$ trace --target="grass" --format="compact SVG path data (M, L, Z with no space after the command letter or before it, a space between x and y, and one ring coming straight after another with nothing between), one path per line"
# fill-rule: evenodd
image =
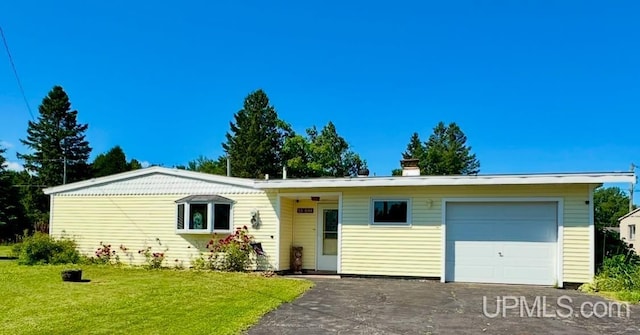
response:
M91 281L86 283L61 282L60 271L70 266L21 266L12 261L0 261L0 334L214 334L236 334L257 322L261 316L285 302L290 302L312 286L311 281L277 278L266 278L256 274L163 270L150 270L94 265L82 265L83 277Z
M640 303L640 291L632 291L625 290L621 291L616 291L612 292L602 291L597 293L609 299L620 301L627 302L634 304Z
M12 245L0 245L0 257L7 257L12 256L11 253L11 251Z

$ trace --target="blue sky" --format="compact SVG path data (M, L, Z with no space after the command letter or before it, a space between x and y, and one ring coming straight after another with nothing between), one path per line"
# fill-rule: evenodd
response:
M266 91L279 114L298 131L331 121L377 175L388 175L397 164L412 132L417 131L426 139L437 122L457 122L465 132L484 173L607 171L628 170L631 163L640 164L640 46L638 42L640 2L621 1L609 6L600 1L558 1L354 2L250 2L236 1L196 2L70 1L52 3L29 1L0 2L0 19L32 109L37 113L38 104L55 83L64 86L82 123L89 123L87 137L94 149L92 157L119 143L129 157L166 166L180 165L200 155L218 157L229 122L247 94L260 87ZM23 150L17 140L24 137L29 116L3 49L0 58L0 139L11 145L8 158L15 163L15 152Z

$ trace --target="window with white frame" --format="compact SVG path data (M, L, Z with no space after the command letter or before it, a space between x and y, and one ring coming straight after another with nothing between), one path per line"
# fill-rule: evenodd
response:
M411 217L410 213L411 209L411 203L410 199L371 199L371 225L411 225Z
M232 226L232 209L233 201L223 197L215 195L205 195L203 196L190 196L176 201L176 232L181 233L230 233Z
M634 224L628 226L629 236L629 240L635 240L636 234L636 225Z

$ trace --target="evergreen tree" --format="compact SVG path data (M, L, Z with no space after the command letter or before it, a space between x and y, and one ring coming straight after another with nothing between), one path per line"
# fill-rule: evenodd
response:
M91 176L91 172L87 162L91 149L84 136L89 125L77 123L77 111L71 109L69 98L61 86L54 86L39 106L39 116L36 122L29 121L27 131L27 138L20 141L31 150L31 154L17 154L18 158L24 160L25 170L35 176L31 182L46 188L62 184L64 180L64 166L66 160L66 182L68 183L85 179ZM27 192L33 193L28 197L34 202L28 207L39 212L30 212L30 215L37 215L43 218L48 210L49 201L39 189L30 188Z
M130 166L127 162L126 157L124 152L120 146L115 146L106 153L98 155L95 159L92 165L93 173L93 177L100 177L120 173L125 172L130 170Z
M421 141L419 136L417 132L414 132L411 138L406 150L402 154L403 159L420 159L420 160L424 159L425 147Z
M420 139L418 133L413 133L407 148L402 154L402 159L418 159L420 171L422 175L468 175L479 173L480 162L477 160L476 155L471 153L471 147L466 145L467 138L456 123L451 123L447 126L441 121L434 129L427 142L423 144ZM392 175L397 176L402 175L402 169L393 169Z
M425 159L423 164L424 168L424 173L428 175L468 175L479 173L480 162L477 160L476 155L471 153L471 147L466 145L467 138L457 124L451 123L447 126L441 121L436 127L426 143L425 152Z
M264 91L258 90L251 93L245 98L243 108L234 115L235 122L230 122L230 132L226 133L227 142L222 145L230 160L231 174L236 177L255 178L261 178L267 174L273 177L281 176L282 162L281 152L284 140L291 131L288 125L279 119L274 107L269 104L269 100Z
M18 158L23 159L26 171L36 174L40 183L47 186L55 186L63 183L64 162L66 159L66 182L68 183L84 179L91 176L87 162L91 149L84 136L89 125L77 123L77 111L71 109L69 98L61 86L54 86L39 106L39 116L37 122L28 121L27 138L20 141L33 152L29 154L18 154Z
M20 199L19 187L17 188L13 176L16 172L6 170L5 148L0 147L0 243L4 240L13 241L17 235L21 235L23 229L27 229L29 226L24 216L24 211Z
M424 165L426 157L425 154L425 146L420 139L418 132L414 132L410 139L410 141L407 146L407 149L402 154L402 159L419 159L419 166L421 171L424 171ZM391 172L393 176L402 176L402 169L395 169Z

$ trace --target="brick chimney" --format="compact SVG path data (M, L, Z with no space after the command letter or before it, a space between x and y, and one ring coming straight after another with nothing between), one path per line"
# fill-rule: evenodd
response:
M402 169L402 176L420 176L419 159L404 159L400 161Z

